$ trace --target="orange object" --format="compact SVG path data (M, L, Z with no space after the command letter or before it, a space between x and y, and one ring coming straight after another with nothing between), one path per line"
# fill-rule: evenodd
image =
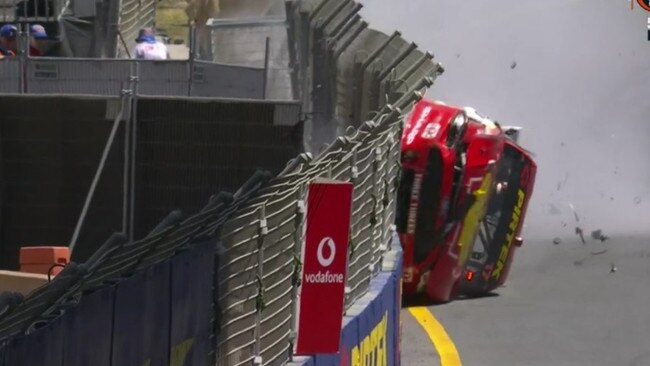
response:
M50 274L54 276L58 274L62 270L64 265L68 264L70 259L69 247L47 246L35 246L33 247L22 247L20 250L20 271L22 272L46 274L51 270ZM51 267L56 264L62 265L61 266Z
M466 279L469 281L471 281L473 278L474 272L470 271L467 271L466 275Z

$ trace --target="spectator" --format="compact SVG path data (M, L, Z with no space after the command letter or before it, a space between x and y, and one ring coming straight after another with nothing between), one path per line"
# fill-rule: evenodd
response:
M39 24L35 24L30 27L30 36L29 51L29 55L34 57L43 56L43 40L46 40L48 37L44 27Z
M17 42L16 38L18 32L16 27L10 24L6 24L0 28L0 56L15 56L17 52Z
M154 32L149 28L144 28L139 31L139 34L136 40L137 45L135 46L134 55L136 59L155 60L164 60L169 59L169 53L167 47L161 42L157 41Z

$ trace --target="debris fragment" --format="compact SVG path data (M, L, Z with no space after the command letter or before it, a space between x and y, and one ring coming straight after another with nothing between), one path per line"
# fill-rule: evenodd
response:
M578 215L575 209L575 208L571 202L569 205L570 208L573 212L576 222L579 222L580 220Z
M610 263L610 273L615 273L617 271L617 267L612 263Z
M573 262L575 266L579 266L583 265L585 259L583 258L584 259L576 260Z
M511 69L513 69L517 66L517 62L515 61L513 61L510 66Z
M634 203L635 205L639 205L642 201L641 197L640 196L636 196L635 198L634 196Z
M591 252L592 255L600 255L608 252L608 250L606 249L603 250L594 252Z
M557 215L561 214L561 212L555 205L551 203L550 206L549 210L549 214L553 215Z
M555 245L559 245L561 243L561 239L558 237L557 237L553 239L553 244Z
M610 238L603 234L601 229L599 229L591 232L591 237L595 240L599 240L602 242L604 242Z
M567 223L565 222L563 222L561 223L562 227L567 227Z
M586 244L586 242L584 238L583 230L579 227L576 227L575 229L575 233L579 236L583 244Z

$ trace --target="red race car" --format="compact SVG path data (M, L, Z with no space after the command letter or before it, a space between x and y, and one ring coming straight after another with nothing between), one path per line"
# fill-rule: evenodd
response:
M502 128L498 124L480 116L472 109L448 106L441 102L419 101L407 118L402 137L401 173L396 220L397 230L404 249L404 263L403 284L405 296L424 292L431 300L441 302L449 301L457 292L467 264L474 252L475 240L496 193L506 186L500 181L499 164L502 157L512 144L508 136L517 136L517 128Z

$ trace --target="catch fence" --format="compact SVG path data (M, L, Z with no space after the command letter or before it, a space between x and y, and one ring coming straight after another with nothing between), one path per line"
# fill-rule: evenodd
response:
M313 160L310 153L302 154L225 225L222 238L223 249L218 270L218 305L223 313L217 347L218 365L248 365L259 357L264 365L278 365L290 355L295 334L295 307L300 278L300 257L306 184L317 176L352 182L354 187L348 274L346 286L346 308L366 293L371 279L380 269L384 253L388 249L394 216L394 200L399 168L399 143L404 115L444 69L432 61L433 55L417 50L416 46L403 40L398 33L388 36L368 28L357 14L360 6L352 1L304 1L286 1L286 17L289 63L293 86L301 102L305 125L303 141L306 150L319 153ZM236 48L221 49L219 41L225 33L231 38L255 42L262 20L232 22L222 20L213 24L214 54L222 50L222 57L248 57ZM278 20L268 19L267 24Z

